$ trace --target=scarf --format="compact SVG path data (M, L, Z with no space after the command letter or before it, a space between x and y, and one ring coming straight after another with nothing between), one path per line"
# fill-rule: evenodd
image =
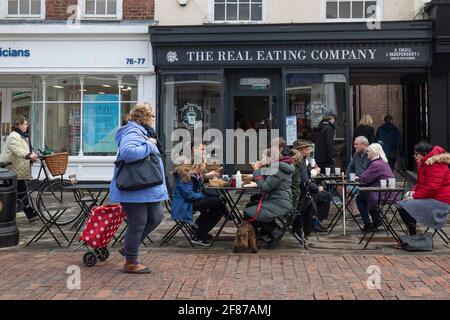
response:
M29 138L29 134L28 132L24 132L18 128L14 128L13 131L17 133L24 139L27 141L29 148L29 152L31 153L33 149L31 144L31 140Z

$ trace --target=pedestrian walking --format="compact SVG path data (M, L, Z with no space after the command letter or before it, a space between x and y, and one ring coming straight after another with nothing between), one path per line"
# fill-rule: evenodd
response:
M378 128L376 135L377 141L381 141L383 149L386 155L390 167L393 171L395 168L395 164L397 160L399 151L401 159L404 157L403 144L402 138L399 129L392 123L394 118L390 115L387 115L384 119L384 124Z
M324 119L320 123L315 133L315 159L318 166L323 170L328 167L329 168L333 168L335 164L336 148L334 140L335 132L335 127L336 115L332 113L326 113Z

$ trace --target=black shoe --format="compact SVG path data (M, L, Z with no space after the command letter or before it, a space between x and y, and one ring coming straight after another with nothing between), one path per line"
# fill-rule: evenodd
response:
M33 213L32 215L28 217L28 222L31 223L38 220L39 219L39 215L37 213Z
M368 233L372 231L373 231L373 227L372 223L368 223L370 224L365 224L363 228L362 227L362 231L365 233Z
M382 222L381 219L377 219L373 221L372 224L374 229L376 229L381 226L382 226Z
M192 242L193 243L201 246L205 246L206 247L211 245L211 241L209 241L206 239L200 239L195 237L191 240Z
M271 240L267 243L268 247L268 249L272 249L276 248L283 235L283 234L279 228L275 228L271 233Z
M313 227L313 230L316 232L326 232L328 231L327 228L326 228L319 224L315 224Z
M214 236L210 234L208 234L203 238L210 242L214 239Z

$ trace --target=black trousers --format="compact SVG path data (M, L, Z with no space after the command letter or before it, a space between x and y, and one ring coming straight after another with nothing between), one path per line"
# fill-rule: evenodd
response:
M402 208L398 208L399 212L400 215L403 221L408 228L409 233L410 235L414 235L417 233L416 230L416 226L417 222L416 221L406 210Z
M330 209L331 197L330 193L326 192L319 192L317 193L311 194L311 195L315 202L317 207L317 216L320 221L326 220L328 218Z
M29 219L36 214L36 213L30 205L27 193L28 192L25 180L18 180L17 183L17 198L22 202L23 206L23 210L28 219Z
M227 209L225 205L219 197L215 196L208 196L207 198L193 202L193 211L200 211L201 213L195 222L198 226L196 237L200 239L204 239L210 230L212 230L214 227L220 220L223 215L227 214Z
M299 214L295 218L292 224L293 230L299 234L303 230L306 237L311 233L313 226L313 218L317 213L317 209L313 199L309 198L306 198L304 203L299 205Z

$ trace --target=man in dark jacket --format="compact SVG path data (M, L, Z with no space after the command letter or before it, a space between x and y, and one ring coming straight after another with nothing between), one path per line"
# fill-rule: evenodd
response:
M306 235L312 230L319 232L327 232L326 228L322 226L320 222L328 218L331 200L331 195L325 191L323 187L316 184L311 180L311 165L306 163L306 157L310 155L312 151L312 142L300 139L295 142L293 147L301 153L303 157L300 168L300 181L302 188L307 188L307 190L301 189L301 193L308 192L314 201L313 208L309 208L309 204L305 207L302 208L307 211L306 217L310 217L310 219L304 219L303 223L305 234Z
M323 170L328 167L333 168L335 163L336 149L334 141L335 132L335 128L334 124L336 119L336 115L332 113L327 113L324 118L320 123L315 133L315 159L318 166Z
M395 164L397 159L397 150L399 151L402 158L404 157L403 147L403 143L401 135L399 129L392 123L393 119L392 115L387 115L384 119L384 124L378 128L376 135L377 140L382 142L382 146L388 160L389 165L392 170L396 169L395 168Z

